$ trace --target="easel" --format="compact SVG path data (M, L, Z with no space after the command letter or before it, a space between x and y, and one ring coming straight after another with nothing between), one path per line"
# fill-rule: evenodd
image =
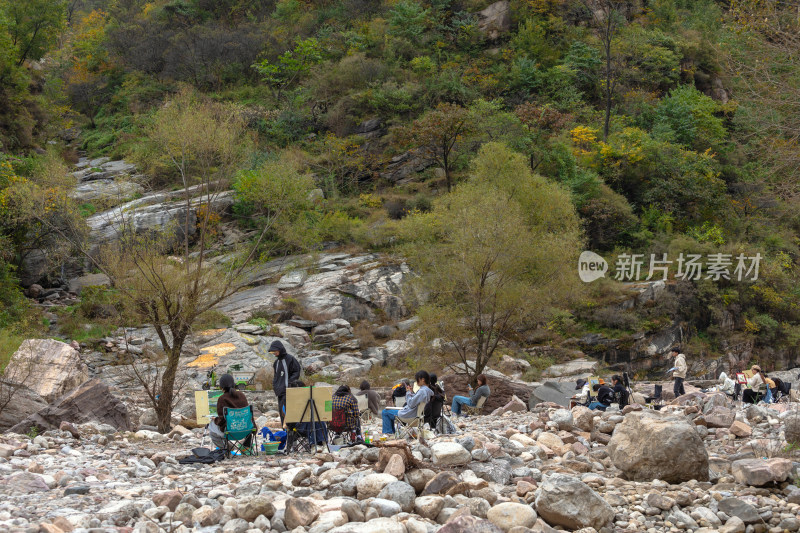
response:
M317 392L316 399L314 394L315 390L314 386L287 389L285 424L310 423L310 436L309 441L314 446L324 444L330 453L328 433L326 422L330 422L332 418L330 406L331 402L331 387L316 388ZM323 423L324 442L318 442L316 423ZM324 411L321 416L317 402L323 402ZM304 402L302 412L299 408L300 402Z
M300 419L301 423L305 418L307 413L309 413L311 426L312 444L316 446L321 443L317 443L317 432L315 424L315 418L317 422L322 422L313 396L314 392L314 387L313 385L309 387L309 396ZM330 451L327 424L323 425L323 431L325 436L324 443L329 453Z

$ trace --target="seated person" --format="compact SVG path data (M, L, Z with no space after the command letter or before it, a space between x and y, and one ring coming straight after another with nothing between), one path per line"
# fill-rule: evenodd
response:
M618 375L613 375L611 379L612 383L614 399L618 404L620 409L624 407L628 404L628 392L623 383L622 378Z
M762 373L760 365L753 365L749 371L753 374L747 381L747 387L754 390L758 390L761 385L766 384Z
M575 400L576 405L588 405L590 402L590 398L591 384L587 380L583 379L576 379L576 386L575 390L579 390L582 391L578 394L573 396L572 399Z
M432 399L428 402L424 410L424 420L430 428L434 428L441 414L445 399L445 395L436 375L437 374L430 374L430 387L433 393Z
M224 393L218 398L217 405L217 412L218 416L209 422L208 427L211 440L213 444L219 448L225 447L225 439L226 421L224 415L224 408L236 409L248 406L248 402L243 392L236 390L235 381L231 374L223 374L219 380L219 385ZM245 445L249 444L249 438L245 441Z
M361 382L359 392L356 393L356 396L366 396L368 400L368 405L369 409L374 415L378 415L380 412L380 398L378 393L370 388L370 383L365 380Z
M733 395L735 392L735 387L736 383L733 379L729 378L725 372L722 372L719 377L720 384L716 389L729 395Z
M767 376L767 374L762 372L762 377L767 387L764 400L767 403L773 403L773 401L777 392L776 384L774 380Z
M410 386L408 379L404 379L392 388L391 401L391 405L397 405L396 399L401 398L405 398L408 390Z
M454 396L451 407L451 411L454 416L461 416L461 405L476 406L481 397L489 397L491 392L487 382L486 374L479 374L476 379L478 387L473 392L470 384L469 388L470 397L462 396Z
M406 404L401 408L386 407L382 412L383 434L394 434L394 422L395 418L411 421L417 417L417 409L420 404L427 404L433 396L433 390L429 387L430 377L426 371L420 369L415 376L416 382L420 387L417 393L413 393L411 384L406 384Z
M605 411L611 404L613 400L614 392L612 388L604 384L594 384L592 390L596 392L597 400L590 403L588 407L589 409L596 410L594 409Z
M325 422L314 422L314 428L312 432L312 423L308 420L307 422L295 423L284 423L287 430L295 429L300 433L306 437L311 444L322 445L326 443L327 431L327 426ZM288 384L290 388L297 388L306 386L304 382L298 380ZM309 418L309 414L306 414L305 419ZM283 406L284 414L285 416L285 406Z
M344 418L346 430L354 436L354 438L359 437L361 432L360 423L360 411L358 407L358 402L351 392L348 386L342 384L335 392L332 398L332 407L334 411L339 410L344 411Z

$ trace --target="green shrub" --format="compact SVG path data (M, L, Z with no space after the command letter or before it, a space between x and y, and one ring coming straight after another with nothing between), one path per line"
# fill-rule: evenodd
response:
M723 141L727 133L722 120L717 114L720 109L719 104L690 85L684 85L675 89L665 98L661 100L655 110L653 130L654 136L669 141L673 141L686 147L703 150L717 146Z

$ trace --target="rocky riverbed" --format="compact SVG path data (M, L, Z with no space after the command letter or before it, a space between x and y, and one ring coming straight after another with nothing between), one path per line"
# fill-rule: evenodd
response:
M800 423L796 405L744 406L734 404L721 394L691 393L656 412L636 406L600 413L577 407L571 410L541 403L531 411L459 419L458 433L410 443L409 455L400 448L359 446L316 455L240 457L211 465L180 465L177 460L202 443L202 430L177 426L168 436L145 430L126 432L94 422L52 430L36 436L8 433L0 437L0 528L7 531L47 532L158 531L256 532L417 533L568 531L597 532L779 532L800 530L800 490L795 484L800 466L792 457ZM261 414L260 423L276 427L275 412Z

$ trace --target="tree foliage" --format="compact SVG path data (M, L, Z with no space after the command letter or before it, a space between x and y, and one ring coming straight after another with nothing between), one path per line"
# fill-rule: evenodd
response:
M482 148L477 156L470 180L456 187L452 193L439 199L430 213L412 216L405 219L403 233L411 242L407 249L414 269L420 273L420 291L428 300L419 310L422 337L427 340L439 339L442 350L454 352L465 366L473 383L492 358L501 342L512 340L544 318L552 305L565 302L575 289L564 266L577 258L581 244L579 224L567 192L531 172L524 157L497 143L489 143Z
M10 35L17 66L21 65L28 59L39 60L54 44L66 21L66 0L1 0L0 5L0 13L5 15L7 30Z
M468 147L465 142L468 135L474 131L475 127L468 109L451 103L440 103L435 109L428 112L417 120L413 124L405 133L404 139L419 147L419 151L424 157L440 166L444 171L448 192L452 189L452 173L453 169Z

